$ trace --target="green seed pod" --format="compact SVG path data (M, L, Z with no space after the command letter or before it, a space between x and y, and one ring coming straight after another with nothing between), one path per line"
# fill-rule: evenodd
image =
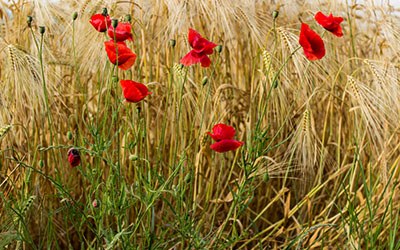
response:
M44 164L44 162L41 158L41 160L39 160L38 164L40 168L43 168Z
M219 53L223 52L222 51L223 46L222 45L218 45L216 48L216 51Z
M39 30L40 34L44 34L45 32L45 27L43 26L39 26Z
M202 80L201 84L204 86L205 85L208 83L208 78L206 75Z
M176 44L176 40L172 39L168 42L170 42L170 46L173 48L174 48Z
M76 20L78 16L78 12L76 10L72 15L72 19L75 20Z
M111 23L113 28L114 28L115 30L118 25L118 19L112 19L112 22Z
M73 139L73 135L72 132L68 131L67 134L67 138L68 140L72 140Z

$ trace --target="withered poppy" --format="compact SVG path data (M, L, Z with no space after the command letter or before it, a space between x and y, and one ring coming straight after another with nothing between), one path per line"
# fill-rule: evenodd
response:
M217 46L217 45L203 38L199 33L192 29L189 29L189 36L188 38L190 46L193 48L187 55L182 58L180 62L184 65L189 66L193 64L201 63L202 68L203 67L209 67L211 63L211 62L207 55L209 55L213 53L213 48Z
M79 165L81 160L79 150L75 148L70 148L67 153L69 163L71 167L75 167Z
M140 101L146 97L148 95L152 93L148 91L148 89L144 84L135 82L136 81L128 80L121 80L121 86L125 97L127 102L132 102L136 103Z
M136 54L135 54L126 46L125 42L117 42L118 57L118 67L123 70L128 70L135 62L136 58ZM112 40L105 42L105 48L109 59L113 64L117 64L117 53L115 44L116 43Z
M320 59L325 55L325 50L324 43L320 36L317 33L310 29L308 25L304 23L302 23L299 42L300 44L303 48L306 58L312 61Z
M96 14L92 16L89 22L90 22L95 29L100 32L104 32L108 29L106 28L111 26L111 20L109 16L105 17L101 14ZM106 19L107 21L107 26L106 23Z
M235 150L239 147L244 144L243 142L239 141L233 140L233 138L235 134L235 129L231 126L229 126L225 124L219 123L221 124L216 124L213 128L213 134L209 133L211 132L207 132L212 138L212 139L217 142L211 145L210 144L210 148L217 152L221 152L220 153L229 151L234 150Z
M315 15L315 20L322 26L333 34L339 37L342 37L343 35L342 29L340 25L341 22L343 22L343 18L341 17L334 17L331 12L329 16L325 16L323 13L319 12Z
M127 40L133 41L133 36L131 32L131 29L132 27L130 23L118 23L118 25L116 29L115 30L115 37L117 41L122 42L126 40ZM109 26L108 33L109 37L112 39L114 39L114 28L111 26Z

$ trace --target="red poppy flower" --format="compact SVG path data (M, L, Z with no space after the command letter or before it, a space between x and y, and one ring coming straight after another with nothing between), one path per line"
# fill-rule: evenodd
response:
M147 87L143 84L130 80L121 80L121 86L125 97L127 102L132 102L136 103L140 101L146 97L148 95L152 93L153 92L149 92Z
M192 29L189 29L189 43L193 49L186 56L182 58L180 62L184 65L189 66L193 64L201 63L202 68L203 67L209 67L211 63L211 62L207 55L209 55L213 53L213 48L217 46L217 45L203 38L199 33Z
M109 16L105 17L101 14L96 14L92 16L90 21L89 21L96 30L100 32L104 32L108 29L106 28L111 26L111 20ZM106 18L107 20L107 27L106 24Z
M136 58L136 54L135 54L126 46L125 42L117 42L118 55L118 66L120 69L125 70L129 69L135 62ZM113 40L111 40L105 42L105 48L109 59L113 64L117 64L117 56L115 44Z
M339 37L342 37L343 35L340 23L343 22L343 18L341 17L334 17L331 12L329 16L325 16L323 13L319 12L315 15L315 20L322 26L327 30Z
M133 41L133 36L131 32L131 29L132 27L130 23L118 23L118 25L116 29L115 36L116 40L120 42L127 40ZM108 33L111 39L114 39L114 28L111 26L109 26Z
M217 124L213 127L213 131L214 135L208 132L206 133L213 137L211 138L217 142L211 145L210 144L210 148L217 152L225 152L233 150L235 150L239 147L244 144L243 142L239 141L233 140L234 134L235 136L235 129L231 126L230 126L223 124Z
M307 58L308 59L312 61L320 59L325 55L325 50L324 43L320 36L312 30L311 30L307 24L303 23L302 23L299 42L302 47L303 47L304 53Z
M74 148L70 148L67 153L68 157L68 161L69 161L71 167L75 167L79 165L81 160L79 150Z

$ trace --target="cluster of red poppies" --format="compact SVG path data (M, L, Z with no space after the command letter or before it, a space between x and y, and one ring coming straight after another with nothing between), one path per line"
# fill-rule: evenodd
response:
M111 20L107 14L97 14L92 16L90 22L97 31L102 32L108 31L108 34L111 40L105 42L105 47L109 60L123 70L127 70L133 66L136 60L136 55L126 45L125 40L133 41L133 37L131 32L132 28L131 23L118 23L118 20ZM193 49L179 61L183 64L187 66L200 63L202 67L209 67L211 64L211 59L207 56L213 54L213 50L217 45L203 38L199 33L192 29L189 29L188 42ZM299 42L303 48L305 56L311 61L321 59L325 54L325 49L324 42L318 34L309 28L308 24L302 23ZM217 152L225 152L235 150L243 144L243 142L234 140L235 131L234 127L223 124L218 124L213 127L213 134L207 132L216 142L209 147ZM144 84L138 83L131 80L121 80L120 82L126 101L135 103L140 101L151 93ZM319 11L315 17L316 21L327 30L339 37L343 36L340 24L344 19L341 17L333 17L332 14L326 16ZM76 161L80 156L72 151L68 153L70 162L74 166L79 165L80 160Z
M302 23L299 42L303 48L306 58L312 61L320 59L325 55L325 48L324 43L320 36L317 33L310 29L308 25L304 23ZM320 12L315 15L315 19L320 25L333 34L339 37L343 36L342 30L340 24L344 19L341 17L335 17L331 14L327 16Z
M137 56L128 47L125 41L128 40L133 42L132 27L130 23L119 23L117 19L112 21L108 15L97 14L92 16L90 22L97 31L102 32L108 31L108 35L111 40L104 42L106 51L110 62L116 65L123 70L127 70L134 65ZM131 80L121 80L121 85L125 99L129 102L138 102L151 93L145 85Z

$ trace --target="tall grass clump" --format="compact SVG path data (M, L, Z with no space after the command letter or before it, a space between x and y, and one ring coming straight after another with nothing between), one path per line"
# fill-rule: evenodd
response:
M0 231L0 249L400 249L399 221L400 197L398 192L400 140L399 48L400 10L390 4L360 3L353 1L235 1L227 0L187 1L182 0L130 1L101 0L53 1L0 1Z

